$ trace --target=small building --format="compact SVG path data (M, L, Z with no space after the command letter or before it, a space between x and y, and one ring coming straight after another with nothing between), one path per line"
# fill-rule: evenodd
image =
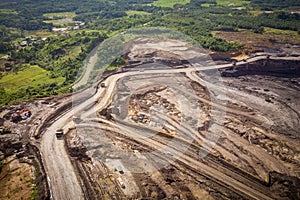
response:
M28 42L26 41L22 41L20 44L21 47L26 47L28 44Z

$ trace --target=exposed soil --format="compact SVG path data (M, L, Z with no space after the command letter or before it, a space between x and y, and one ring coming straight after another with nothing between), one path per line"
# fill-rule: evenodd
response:
M37 147L39 145L39 141L34 139L35 137L39 137L40 130L43 129L42 125L52 117L49 117L57 112L58 108L66 102L68 101L68 97L53 97L37 100L33 100L1 108L0 117L1 115L1 126L3 130L0 134L0 150L1 160L3 159L4 170L1 174L7 173L4 178L1 178L0 183L2 192L0 198L7 199L30 199L32 194L36 190L36 196L40 199L48 199L50 194L46 180L46 176L43 168L39 151ZM30 110L32 114L30 118L14 122L12 120L11 115L23 109Z
M20 163L18 159L17 159L13 156L6 158L4 162L3 161L4 167L0 175L0 186L1 190L0 197L2 199L30 199L33 189L35 186L34 168L32 168L30 164L24 163Z
M244 46L242 53L249 54L257 52L280 53L284 52L289 53L297 53L299 56L299 44L300 46L299 36L291 37L283 34L277 33L278 34L272 33L267 33L259 34L244 30L245 31L233 32L219 31L215 32L215 36L226 40L238 43Z
M299 199L300 158L299 115L299 84L298 61L285 62L277 61L269 62L265 60L250 65L221 70L220 74L224 77L219 77L222 83L206 84L208 73L199 73L173 77L168 75L137 75L120 80L117 87L117 92L112 103L104 109L99 112L98 118L91 121L83 121L78 124L77 129L70 132L67 141L72 154L78 161L87 156L92 160L81 162L81 174L88 175L94 197L98 194L101 198L110 197L119 199L126 198L173 199L248 199L246 195L235 190L206 175L191 162L185 161L189 158L200 165L204 164L240 181L244 184L256 189L274 199ZM134 64L128 68L145 62L162 64L157 56L167 56L166 60L171 59L173 55L153 50L135 48L128 55L128 59ZM217 113L224 111L225 115L223 123L213 121L211 111L214 107L218 108ZM196 134L195 138L184 151L181 156L177 157L175 152L181 150L181 146L189 142L190 134ZM214 137L219 137L213 149L209 149L209 140ZM222 131L216 135L211 129L213 125L222 126ZM161 144L175 150L156 151ZM122 172L112 165L112 159L122 167ZM153 110L157 110L161 110L163 114L153 114ZM165 67L174 68L173 64L164 63ZM191 131L187 134L181 127L187 128ZM172 82L167 80L172 78L180 83ZM173 140L180 141L177 145L172 144ZM182 85L186 86L186 90L179 90ZM200 154L205 154L205 158L199 158ZM187 114L189 110L193 110L192 114ZM180 67L178 60L174 63ZM186 103L185 98L193 104ZM225 103L225 109L220 102ZM138 44L145 41L138 40ZM124 189L121 183L125 183ZM78 151L77 147L83 150ZM249 49L255 51L259 49Z
M170 74L140 74L122 79L117 83L113 100L105 109L99 111L96 117L84 119L72 119L77 128L70 128L64 136L64 141L82 187L86 199L248 199L247 192L234 189L230 184L240 184L275 199L300 199L300 138L299 134L300 108L299 100L300 78L298 61L285 62L264 60L253 64L220 70L221 77L214 77L220 82L209 84L208 73L182 73L175 76ZM39 192L39 199L49 199L49 192L38 149L40 134L47 126L56 120L56 116L69 107L70 96L53 98L25 102L1 109L1 121L3 128L0 137L0 157L5 157L4 167L0 177L0 186L4 192L0 194L0 198L13 199L29 198L34 190L35 184ZM165 68L187 67L183 59L174 59L173 53L167 53L168 50L181 49L177 53L184 55L187 51L193 56L192 49L165 41L159 44L159 49L152 48L156 41L151 40L145 49L136 47L128 54L129 64L128 68L134 68L137 63L156 63L163 64ZM32 113L31 117L16 123L10 122L11 114L21 109L29 109ZM224 120L218 121L214 116L224 114ZM144 44L148 41L139 39L135 45ZM232 181L224 184L222 178ZM219 131L215 132L215 127L223 127ZM215 171L216 175L210 175L209 171ZM249 51L257 51L249 46Z

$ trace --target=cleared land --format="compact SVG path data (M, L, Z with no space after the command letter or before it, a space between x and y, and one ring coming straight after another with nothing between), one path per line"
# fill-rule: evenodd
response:
M230 41L236 42L243 45L244 47L243 51L249 54L258 51L273 52L284 51L288 51L286 47L294 45L299 45L300 37L297 31L282 30L271 28L264 28L264 32L262 34L254 33L250 31L246 30L241 30L237 32L223 31L217 31L213 33L216 37L224 39ZM296 49L291 49L292 52Z
M49 13L42 15L49 18L49 20L45 20L46 23L53 23L54 26L64 26L62 25L68 26L74 24L73 18L76 16L75 12L61 12L57 13Z
M128 16L139 15L147 15L152 14L144 11L140 11L130 10L131 11L126 11L126 13Z
M142 199L252 199L299 198L300 178L299 117L300 105L298 101L300 88L299 65L295 64L300 51L299 44L300 37L296 31L286 31L264 27L264 32L259 35L250 31L229 32L221 31L213 33L218 37L245 45L242 55L235 58L242 60L235 65L224 60L218 62L227 64L227 68L217 66L210 71L190 69L188 63L171 53L166 41L158 43L151 41L138 42L137 48L132 48L127 56L128 65L114 74L119 66L109 66L111 71L103 86L98 85L87 90L88 95L97 94L82 103L78 110L69 111L71 100L70 96L34 100L0 108L1 124L10 129L12 133L1 132L0 137L1 143L0 156L14 154L19 158L10 157L3 161L4 167L0 177L1 199L46 199L50 197L46 182L51 189L54 199L111 199ZM37 66L28 65L17 72L3 72L0 83L8 92L36 87L38 91L44 85L54 86L63 83L65 79L61 77L51 78L51 70L47 71ZM70 28L74 23L75 12L44 14L54 26ZM82 44L69 42L73 45L59 48L66 52L62 58L58 53L59 62L77 58L81 51ZM65 33L56 33L44 31L24 31L25 36L42 37L55 36L46 41L59 40ZM11 123L11 115L22 109L32 110L32 117L17 123ZM245 8L249 1L241 0L217 0L218 6L224 6ZM269 58L254 60L252 66L247 54L258 51L275 53ZM153 5L164 7L172 7L176 4L187 4L189 0L158 0ZM40 156L40 151L44 162L45 169L49 176L43 176L43 172L34 170L32 162ZM150 13L130 9L124 19L147 18ZM194 53L180 43L175 42L176 53L185 52L190 56ZM212 71L222 75L223 85L216 84L216 79L207 79ZM54 131L63 127L66 133L63 139L56 139ZM8 9L0 9L0 14L11 16L19 13ZM290 56L291 60L274 60L276 53ZM40 149L33 149L36 153L29 153L27 146L30 142ZM13 42L18 45L26 38L20 38ZM224 116L222 124L214 116ZM268 69L276 74L271 74L263 69ZM278 65L281 73L275 73ZM223 130L214 129L221 125ZM78 93L84 99L84 93ZM74 34L82 34L74 30ZM261 74L253 73L260 70ZM117 30L108 34L113 35ZM91 30L84 30L87 34Z
M34 168L30 166L30 165L26 163L22 163L17 159L13 156L12 156L3 161L5 166L0 174L0 186L1 188L0 199L6 200L13 199L30 199L34 200L38 199L37 193L35 185L35 181Z
M294 66L299 58L295 57L284 58L272 57L266 62L266 56L257 57L236 63L235 68L232 63L221 65L207 65L205 56L182 42L140 38L129 45L129 51L125 58L132 64L124 67L122 72L110 75L104 82L104 87L95 86L73 96L73 103L78 101L78 106L74 106L72 110L66 110L71 103L71 98L55 98L47 100L38 100L22 104L2 111L5 120L4 125L12 127L13 133L4 137L19 136L15 133L22 133L22 137L28 140L35 134L37 140L33 140L40 149L53 197L60 199L71 198L117 198L122 199L137 198L228 199L269 199L281 196L294 197L295 193L286 191L296 191L299 185L297 181L299 177L299 137L295 135L285 135L295 133L299 128L299 91L299 77L288 77L284 78L263 74L235 77L237 73L253 72L253 68L267 73L270 66L283 70L285 75L294 75L286 67L282 68L280 58L283 64L291 63L291 70L295 70ZM21 107L29 108L33 114L32 118L16 124L9 121L11 114ZM199 56L203 62L192 67L181 57L185 55L192 60ZM63 140L55 137L55 130L64 128L67 150ZM40 125L44 125L41 132L35 131ZM224 77L215 77L213 72L218 73ZM51 113L55 114L51 119L47 118ZM64 109L60 108L64 105L69 105ZM267 62L275 62L263 66ZM289 180L289 185L283 183Z
M0 13L3 14L14 14L14 15L19 13L13 10L7 9L0 9Z
M188 3L191 1L189 0L159 0L157 1L156 1L152 4L154 5L164 7L168 7L172 8L175 4L183 4L183 5Z
M59 12L57 13L47 13L42 16L44 16L50 18L55 18L53 17L62 18L72 18L76 16L75 12Z
M251 1L241 0L216 0L217 4L221 6L241 6L247 4L251 3L249 2Z
M112 75L104 81L107 87L99 89L94 98L98 99L95 105L83 113L75 109L78 119L74 121L76 128L67 133L67 140L70 154L85 160L87 156L93 159L87 162L77 162L76 166L81 170L81 178L86 181L97 180L95 184L88 186L93 188L89 194L95 198L99 192L104 197L116 196L120 198L133 198L150 197L154 198L179 197L190 199L199 199L208 198L208 194L204 192L194 192L203 190L210 191L209 198L238 198L268 199L277 198L283 192L275 186L280 181L276 175L268 175L275 170L283 178L288 175L299 176L298 171L299 148L294 145L298 140L291 141L287 135L281 134L285 131L292 133L299 129L297 111L299 104L295 102L297 92L288 91L292 95L287 95L284 88L292 87L289 83L281 84L282 88L274 87L269 83L281 80L274 77L264 80L264 75L245 77L224 77L225 90L216 77L209 77L204 67L199 66L199 73L194 72L192 68L173 69L182 66L179 60L174 59L172 53L164 51L175 49L181 55L187 52L189 56L194 55L185 45L179 47L179 43L141 39L135 41L127 58L133 63L139 63L135 69L128 68L124 73ZM255 86L256 80L263 81L267 88ZM288 122L277 117L290 115L286 119L293 119ZM79 106L91 105L91 98ZM152 63L142 63L151 55ZM75 125L70 122L65 125L66 130ZM246 88L247 82L253 83L250 88ZM210 66L215 70L223 66ZM284 96L290 99L279 99L278 96ZM297 91L297 84L290 90ZM223 122L217 117L224 115ZM259 61L254 66L260 69ZM218 124L223 124L221 130L218 129ZM245 64L242 60L237 66ZM230 63L227 75L230 73ZM116 168L122 167L122 172ZM207 157L201 158L202 153ZM235 81L241 83L236 86ZM289 106L284 103L290 101Z

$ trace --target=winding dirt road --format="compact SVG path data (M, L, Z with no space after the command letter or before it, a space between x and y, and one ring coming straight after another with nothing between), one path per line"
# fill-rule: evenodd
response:
M63 140L58 140L55 135L56 129L63 128L66 132L68 128L73 126L72 116L77 115L86 118L94 114L99 110L106 107L112 100L113 95L115 91L117 82L122 78L143 73L144 74L184 73L189 73L197 71L215 70L233 66L232 64L228 64L224 65L218 65L202 67L203 66L197 66L193 68L146 70L142 72L138 71L131 71L113 75L107 78L104 82L107 86L106 88L100 88L94 96L76 106L71 110L64 113L43 133L41 144L41 153L46 172L48 179L48 183L50 187L52 199L68 199L72 200L79 199L84 199L84 195L80 185L80 181L77 176L65 147ZM181 161L192 166L196 170L197 170L211 178L228 186L253 199L271 199L259 190L261 188L252 188L235 179L234 174L230 177L222 172L200 163L193 160L188 157L181 157ZM261 56L250 59L246 62L239 62L235 65L240 65L266 59L266 56ZM281 58L271 58L270 59L300 60L300 58L291 57ZM176 155L176 151L169 149L171 151ZM147 142L151 145L149 141L142 141ZM155 144L159 146L160 144Z

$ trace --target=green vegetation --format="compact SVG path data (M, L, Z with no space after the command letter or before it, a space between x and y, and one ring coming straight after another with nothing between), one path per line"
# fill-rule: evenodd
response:
M31 98L47 96L52 95L58 95L57 89L64 83L65 78L61 77L56 77L52 74L48 74L47 71L37 66L29 66L24 68L24 70L17 71L13 73L5 75L0 79L0 86L1 84L0 93L0 100L1 104L6 104L10 102L25 100Z
M245 5L250 3L250 1L244 0L216 0L217 4L221 6L240 6Z
M27 39L29 45L21 48L19 47L10 51L10 57L4 63L2 70L8 72L2 72L2 77L0 80L0 105L3 105L28 99L43 97L69 92L71 92L71 86L80 74L79 68L80 69L83 61L87 55L99 42L103 41L107 37L99 31L77 31L73 33L64 35L48 37L45 41L41 40L37 40Z
M0 9L0 13L3 14L8 14L17 15L18 14L17 11L15 11L11 9Z
M281 35L277 38L291 37L299 40L300 24L299 14L292 14L289 9L300 5L297 0L287 0L278 2L278 0L141 0L113 0L109 1L99 0L59 0L55 1L41 0L26 0L13 3L6 1L0 2L0 57L4 57L0 62L0 106L28 99L48 96L70 92L70 89L78 77L80 77L86 64L85 58L94 47L104 40L126 30L145 27L161 27L180 32L190 37L204 48L219 52L238 51L243 47L238 44L214 37L214 31L237 31L244 30L260 34L263 38L264 34ZM115 60L109 56L98 61L99 67L103 63L113 63L105 66L110 70L116 69L125 62L122 58ZM105 49L106 53L114 50L110 43ZM66 31L54 32L54 28L66 28ZM273 10L273 12L264 12L264 10ZM98 72L104 69L97 69Z
M38 191L36 187L36 185L33 186L35 187L33 187L31 195L30 200L38 200L39 199L38 196Z
M63 83L64 82L64 78L63 77L51 78L50 74L48 75L46 70L43 69L38 66L34 65L36 66L31 66L25 67L25 69L21 71L16 71L15 73L11 73L4 76L0 79L0 84L8 90L13 90L17 89L22 88L25 86L35 87L42 84L47 84L56 83L59 85Z
M259 9L264 10L271 10L287 8L300 7L299 2L299 0L286 0L282 1L276 0L251 0L251 3L256 7Z
M54 13L46 13L42 15L44 16L51 19L56 19L54 18L58 19L69 18L71 19L76 16L75 12L58 12Z
M283 37L293 38L294 39L300 41L300 34L296 31L289 30L285 30L270 28L266 27L264 28L264 32L265 34L274 35L279 35Z
M106 69L109 70L115 70L119 68L119 67L124 65L125 63L125 61L123 57L120 57L118 58L109 65Z
M209 7L214 5L215 4L205 3L200 5L202 6L200 7Z
M60 13L47 13L42 16L48 18L44 20L45 23L49 23L56 27L69 27L75 24L75 22L73 20L74 16L75 18L76 16L75 12L64 12Z
M144 11L140 11L130 10L131 11L126 11L126 13L128 16L139 15L149 15L150 13Z
M168 7L172 8L175 6L173 5L179 4L183 5L188 3L191 1L189 0L158 0L154 2L153 5L164 7Z

